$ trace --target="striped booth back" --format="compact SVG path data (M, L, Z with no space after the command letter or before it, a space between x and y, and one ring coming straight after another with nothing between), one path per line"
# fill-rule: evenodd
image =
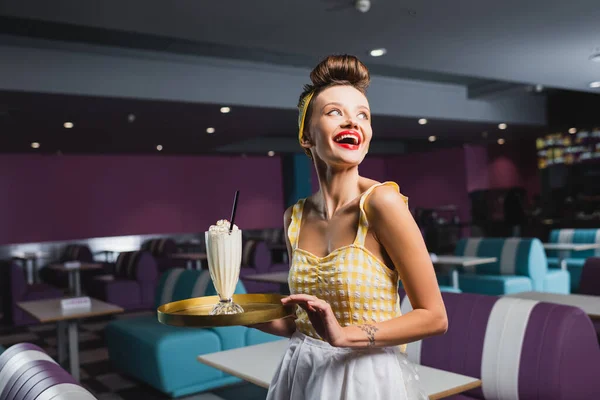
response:
M144 281L145 280L155 280L158 274L156 262L150 253L143 251L121 252L115 265L114 274L117 277L125 279Z
M449 325L447 333L408 344L407 355L412 362L481 379L483 387L464 393L474 398L493 400L516 400L523 399L556 400L586 399L597 398L600 393L600 380L597 375L600 370L600 350L592 323L588 316L579 308L521 299L473 294L442 293L448 315ZM412 309L409 298L402 293L401 309L403 314L409 313Z
M600 229L556 229L551 231L550 236L550 243L566 243L585 244L600 243ZM593 250L589 250L573 252L569 251L548 250L548 257L557 257L570 258L585 259L591 257L600 257L600 249Z
M164 304L176 301L205 296L216 296L217 294L213 284L208 270L187 270L179 268L173 268L163 273L160 279L156 292L155 302L156 308ZM237 284L235 291L236 294L244 294L246 291L240 279Z
M482 257L493 257L498 258L496 262L463 269L464 272L488 275L500 275L523 276L532 278L534 290L543 290L543 281L548 271L548 264L544 248L540 240L536 238L466 238L459 241L454 253L459 256Z
M20 343L12 346L0 355L0 400L34 400L66 400L70 399L85 400L97 399L91 393L79 385L73 377L62 368L38 346L28 343Z
M141 247L141 250L149 251L154 257L167 257L177 251L177 246L174 240L169 238L163 238L159 239L150 239L144 242Z
M59 260L61 262L75 261L88 262L93 262L94 260L93 255L90 249L87 245L76 244L72 244L66 246Z

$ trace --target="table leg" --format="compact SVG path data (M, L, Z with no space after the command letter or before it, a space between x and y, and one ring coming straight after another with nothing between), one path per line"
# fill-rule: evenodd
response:
M34 283L33 264L32 260L28 258L26 258L25 261L25 266L27 278L27 283L30 285Z
M567 269L567 262L565 257L558 257L558 260L559 266L561 269L566 271Z
M458 290L459 288L459 274L456 268L453 268L451 272L452 286L456 289Z
M74 284L74 293L77 297L81 296L81 288L80 275L80 271L79 269L75 269L73 272L74 278L73 276Z
M69 270L68 273L68 284L69 292L72 296L75 292L75 283L74 272L73 270Z
M196 268L198 271L202 270L202 263L200 259L197 259L196 262Z
M69 352L69 372L78 383L80 380L79 358L78 339L78 326L76 320L72 320L68 322L68 330Z
M32 277L34 283L38 283L39 282L38 269L38 261L37 257L36 257L31 260L33 272Z
M191 270L193 269L193 260L187 260L186 263L186 269Z
M63 321L57 321L57 351L58 363L63 367L66 360L66 345L67 347L66 338L66 323Z

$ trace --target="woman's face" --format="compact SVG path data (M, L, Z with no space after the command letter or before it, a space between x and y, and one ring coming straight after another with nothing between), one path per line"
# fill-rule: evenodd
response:
M357 165L361 163L367 153L372 136L371 117L368 101L362 93L353 87L345 85L329 87L320 93L312 101L312 108L309 123L304 134L305 140L303 147L312 149L313 157L317 157L330 166L342 166Z

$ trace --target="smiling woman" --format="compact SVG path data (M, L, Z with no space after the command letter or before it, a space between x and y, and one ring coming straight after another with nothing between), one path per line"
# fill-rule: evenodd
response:
M284 219L289 257L291 261L289 276L290 295L281 301L285 304L298 304L296 319L282 319L255 327L264 331L291 338L288 348L271 383L267 400L334 399L427 399L418 378L405 353L406 344L430 336L444 333L447 328L446 314L429 255L419 230L407 207L407 199L394 181L381 183L359 175L358 168L368 151L372 135L370 107L365 93L370 80L367 68L354 56L329 56L311 72L312 84L306 85L299 101L299 143L314 163L321 190L307 198L300 200L285 212ZM398 291L399 278L403 280L403 285L414 309L403 316L400 310Z

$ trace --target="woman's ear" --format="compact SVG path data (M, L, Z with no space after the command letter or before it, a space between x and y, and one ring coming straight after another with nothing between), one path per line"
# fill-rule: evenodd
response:
M302 137L301 146L305 149L309 149L312 147L313 147L312 141L310 137L309 132L305 129Z

